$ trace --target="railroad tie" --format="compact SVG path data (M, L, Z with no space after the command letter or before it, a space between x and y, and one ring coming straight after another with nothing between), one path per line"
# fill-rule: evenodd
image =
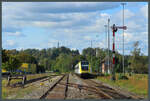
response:
M102 94L110 99L114 99L114 98L101 90L95 87L94 87L96 90Z
M78 87L81 94L81 92L82 86L80 85L78 85Z

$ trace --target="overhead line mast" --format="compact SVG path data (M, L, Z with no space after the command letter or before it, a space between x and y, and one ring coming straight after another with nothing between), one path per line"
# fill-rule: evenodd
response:
M109 27L110 19L108 19L108 70L111 70L110 69L110 60L109 62L110 58L109 60L110 56L109 52L110 48L110 39L109 35L110 37L109 32ZM109 72L111 71L107 71Z
M106 39L106 50L108 48L107 45L107 25L104 25L105 29ZM106 54L107 56L107 53Z
M92 71L92 39L91 41L91 73Z
M59 40L57 46L59 49Z
M123 72L124 76L125 74L124 61L124 29L122 29L123 31L123 61L122 59L123 63L122 61L123 65ZM125 7L126 3L121 3L121 4L123 7L123 27L124 25L124 5Z

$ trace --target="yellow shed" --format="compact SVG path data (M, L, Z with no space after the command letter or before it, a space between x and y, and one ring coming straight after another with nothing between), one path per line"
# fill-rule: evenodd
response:
M2 69L2 73L8 72L4 69Z

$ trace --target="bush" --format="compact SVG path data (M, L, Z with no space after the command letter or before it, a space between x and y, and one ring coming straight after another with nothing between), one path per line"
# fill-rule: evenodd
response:
M99 73L98 76L104 76L104 74L103 73Z
M128 80L128 77L124 75L122 75L120 74L118 78L119 80L123 79L124 80Z
M106 73L108 74L104 74L104 76L110 76L110 74Z

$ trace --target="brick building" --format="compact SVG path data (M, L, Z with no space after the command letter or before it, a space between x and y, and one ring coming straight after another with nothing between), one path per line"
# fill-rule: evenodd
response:
M111 60L111 57L108 58L108 56L106 56L102 61L101 63L102 63L102 68L101 68L102 69L101 71L102 71L103 74L110 74L112 69L112 60ZM111 65L108 67L108 59L109 59L109 64ZM110 68L109 68L110 67Z

